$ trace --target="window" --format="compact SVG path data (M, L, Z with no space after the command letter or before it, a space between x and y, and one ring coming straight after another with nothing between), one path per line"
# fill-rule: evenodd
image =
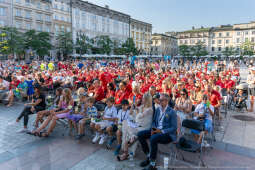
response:
M26 5L28 5L29 6L31 2L31 0L25 0Z
M248 42L250 40L247 38L245 38L245 42Z
M6 16L6 8L0 7L0 16Z
M70 32L70 30L71 32L70 27L68 27L66 28L67 32Z
M45 27L45 32L51 32L50 27L51 26L47 25Z
M47 22L51 22L51 17L48 15L46 15L45 19Z
M240 43L240 38L237 38L236 41L236 43Z
M43 31L42 26L42 24L37 24L37 30L39 31Z
M54 17L55 20L58 20L58 16L56 14Z
M15 25L17 26L15 27L19 29L22 28L22 22L18 21L17 20Z
M230 43L229 42L229 40L226 40L226 44Z
M222 40L218 40L218 44L221 44L222 42Z
M239 37L241 33L239 32L237 32L237 34Z
M48 5L46 5L45 8L45 10L50 10L50 6Z
M67 12L71 11L70 10L70 7L67 7Z
M252 35L255 35L255 31L252 31Z
M219 33L219 37L222 37L222 33Z
M212 36L215 37L215 33L213 33Z
M245 31L245 34L248 35L249 33L249 31Z
M75 15L78 16L79 16L79 9L76 9L75 11Z
M251 42L255 42L255 38L253 36L251 39Z
M54 8L57 9L58 9L58 8L57 4L54 4Z
M31 18L31 11L25 11L25 17L29 19Z
M31 23L26 23L26 28L27 30L31 30Z
M189 43L187 42L189 41L185 40L185 44Z
M215 40L212 40L212 44L215 44Z
M65 30L65 28L62 24L61 29L61 31L64 32Z
M213 47L212 46L211 51L215 51L215 48Z
M181 45L183 43L181 39L180 42Z
M16 3L21 3L21 0L16 0Z
M226 35L228 37L231 35L229 34L231 33L227 32Z
M59 31L59 26L57 25L55 25L55 32L58 33Z
M40 9L41 7L41 3L39 1L37 4L37 8Z
M64 11L64 5L62 3L61 8L61 10Z
M191 44L194 44L196 42L193 40L191 40Z
M42 14L41 13L37 13L36 16L37 21L38 20L42 20Z
M0 20L0 26L3 27L5 26L5 21L1 20Z
M229 47L226 47L225 50L228 51Z
M21 17L21 9L16 9L16 15L14 16L18 16Z
M218 51L221 51L221 47L218 47Z

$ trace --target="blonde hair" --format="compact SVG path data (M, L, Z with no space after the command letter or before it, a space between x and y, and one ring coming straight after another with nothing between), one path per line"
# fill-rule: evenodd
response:
M152 98L151 94L147 92L147 93L144 94L143 99L144 107L147 108L152 107Z
M84 93L85 91L86 90L82 87L81 87L77 90L77 94L78 96Z

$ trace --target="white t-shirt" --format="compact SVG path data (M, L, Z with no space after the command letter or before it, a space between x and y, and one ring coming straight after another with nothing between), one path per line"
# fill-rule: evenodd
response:
M198 104L194 112L199 114L200 115L206 115L206 119L212 120L212 118L211 114L210 114L208 109L205 109L204 103L200 103L199 106ZM214 112L214 108L211 104L209 107L212 112Z
M0 82L0 87L5 87L5 90L8 90L10 83L8 81L4 80L3 80L1 84Z
M107 105L104 111L104 117L107 118L118 118L117 111L116 107L114 106L113 105L110 109ZM115 121L103 120L111 124L115 123L113 122Z
M123 121L128 119L130 111L128 110L125 111L121 109L121 111L120 109L117 116L118 118L118 124L124 123L123 122Z

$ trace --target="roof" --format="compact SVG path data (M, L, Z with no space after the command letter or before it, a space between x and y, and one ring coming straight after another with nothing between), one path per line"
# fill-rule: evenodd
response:
M194 29L181 32L179 33L189 33L202 32L206 32L210 31L211 28L197 28L199 29Z
M158 36L167 37L175 39L178 39L176 37L172 36L164 35L166 34L153 33L152 36Z

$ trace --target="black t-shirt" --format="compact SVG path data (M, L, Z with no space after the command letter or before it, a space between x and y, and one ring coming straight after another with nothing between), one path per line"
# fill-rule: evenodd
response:
M45 108L46 106L45 99L45 95L44 94L40 94L38 97L36 96L33 97L34 101L34 102L39 99L43 100L37 105L35 105L41 107Z

